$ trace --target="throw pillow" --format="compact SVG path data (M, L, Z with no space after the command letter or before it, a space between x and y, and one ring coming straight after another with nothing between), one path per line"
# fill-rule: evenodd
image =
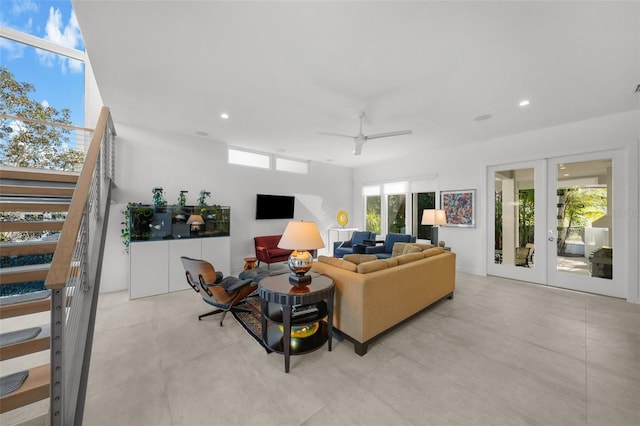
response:
M404 253L404 251L407 247L411 245L410 243L405 243L399 242L401 243L395 243L393 247L391 257L395 257L400 255Z
M407 244L404 248L402 254L415 253L421 252L423 249L419 248L421 247L410 245L412 244Z
M424 254L428 257L434 256L443 253L445 250L441 247L434 247L423 251Z
M325 263L338 268L346 270L352 272L356 272L357 265L353 263L339 259L322 255L317 258L320 263Z
M398 262L399 265L401 265L423 259L425 258L425 254L421 252L417 253L409 253L401 255L397 257L396 258Z
M383 260L377 260L373 261L367 262L357 265L357 272L360 273L365 274L369 273L374 272L388 268L388 263Z
M358 265L362 263L377 260L377 256L373 254L348 254L343 257L344 260L355 264Z

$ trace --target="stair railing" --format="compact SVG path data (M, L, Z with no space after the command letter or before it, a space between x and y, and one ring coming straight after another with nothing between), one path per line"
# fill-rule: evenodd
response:
M111 193L111 184L114 180L115 164L115 130L108 108L103 107L82 168L45 284L51 291L51 356L50 413L51 425L80 425L82 421L89 368L104 246L104 236L106 231Z

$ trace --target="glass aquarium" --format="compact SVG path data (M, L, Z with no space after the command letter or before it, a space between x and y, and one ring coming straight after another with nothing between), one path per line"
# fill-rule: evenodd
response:
M128 208L129 241L152 241L191 238L221 237L230 235L230 206L182 206L178 205L160 206L140 204L131 204Z

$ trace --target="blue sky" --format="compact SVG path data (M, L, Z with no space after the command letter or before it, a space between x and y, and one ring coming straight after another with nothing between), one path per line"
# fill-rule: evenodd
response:
M84 65L74 60L38 50L0 37L0 65L6 65L17 81L32 83L37 90L30 95L36 102L45 103L58 109L69 108L71 112L73 125L84 126ZM70 0L47 1L35 0L0 0L0 25L49 40L55 43L80 50L85 50L79 27Z

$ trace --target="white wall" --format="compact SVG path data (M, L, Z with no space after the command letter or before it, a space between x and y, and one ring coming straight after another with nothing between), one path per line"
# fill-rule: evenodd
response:
M327 245L327 230L336 226L336 216L338 211L349 207L352 202L352 169L311 162L309 175L286 173L227 164L227 149L225 144L196 136L190 137L162 134L151 130L132 127L117 121L118 117L114 116L117 137L115 182L117 187L113 189L101 286L101 291L105 292L128 289L129 261L120 237L124 210L128 202L152 203L152 188L159 186L164 188L165 197L170 204L175 204L180 190L188 190L187 204L197 204L198 193L204 189L213 193L208 203L231 206L231 266L233 274L241 271L244 264L243 257L254 256L253 236L281 234L289 220L255 220L255 201L257 193L281 195L292 195L296 197L295 220L316 221Z
M628 189L627 198L628 211L621 213L627 216L629 232L628 300L640 303L640 290L638 265L640 258L638 247L640 220L638 213L638 203L640 182L638 176L640 127L640 111L629 112L495 139L479 143L471 143L464 146L448 148L442 142L442 148L434 148L421 155L414 153L403 160L383 165L363 167L354 170L354 212L363 212L361 189L363 185L385 181L410 180L423 180L425 174L433 174L437 176L430 186L436 191L449 190L476 189L476 228L441 227L439 231L439 239L443 240L456 252L458 270L482 275L486 274L486 235L487 231L486 192L486 167L490 165L537 159L617 148L622 148L628 151ZM354 214L354 226L362 227L363 214Z

